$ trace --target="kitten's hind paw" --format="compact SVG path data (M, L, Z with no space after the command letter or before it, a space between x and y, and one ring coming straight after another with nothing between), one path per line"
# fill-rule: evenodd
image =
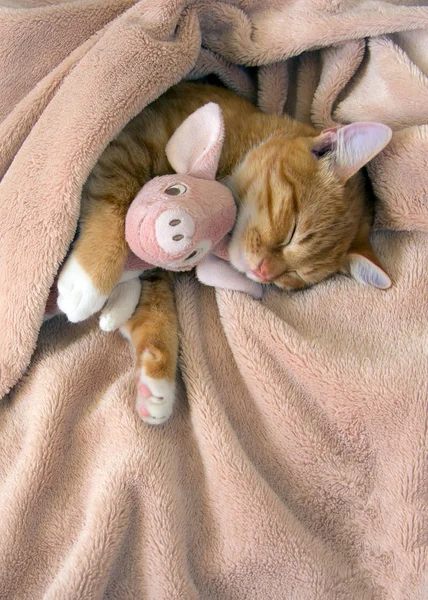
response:
M144 422L157 425L162 424L167 421L172 414L175 396L175 381L170 381L164 378L156 379L147 375L147 363L158 360L149 350L145 350L143 358L143 365L139 372L137 382L137 394L136 409L139 415Z

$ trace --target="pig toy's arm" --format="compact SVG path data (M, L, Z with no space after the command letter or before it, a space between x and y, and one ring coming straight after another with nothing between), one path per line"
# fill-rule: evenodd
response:
M263 290L261 285L249 279L234 269L230 263L212 254L210 254L199 263L196 268L196 274L199 281L205 285L227 289L231 289L247 293L256 299L261 299L263 294Z

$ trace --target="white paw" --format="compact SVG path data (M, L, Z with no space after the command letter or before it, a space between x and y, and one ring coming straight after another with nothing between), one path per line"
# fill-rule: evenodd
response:
M66 314L69 321L74 323L82 321L99 311L105 303L107 296L102 295L94 286L90 278L79 264L77 260L72 256L66 263L60 274L58 281L58 307Z
M141 419L147 423L152 424L163 424L172 415L175 396L175 382L171 382L164 379L153 379L146 374L144 366L140 369L140 374L137 383L137 394L136 409Z
M116 285L109 298L106 305L102 311L99 322L100 328L107 332L116 330L126 323L131 317L134 312L140 298L141 286L141 281L137 278Z

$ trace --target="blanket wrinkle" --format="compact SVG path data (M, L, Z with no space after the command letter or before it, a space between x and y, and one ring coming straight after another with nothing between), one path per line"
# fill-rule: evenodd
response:
M338 106L335 115L339 122L366 120L369 114L371 120L378 120L381 116L383 121L395 130L416 125L427 123L428 87L428 76L419 69L399 47L386 37L380 37L369 40L368 44L369 60L363 74L356 83L352 93ZM376 95L370 95L370 90L374 89L375 84ZM412 111L408 108L409 98L412 103ZM372 101L367 101L368 95ZM391 79L391 72L395 74Z
M0 103L0 434L0 600L64 600L79 598L99 600L172 599L426 600L428 579L427 464L428 428L428 242L428 140L427 63L428 9L425 2L366 0L294 0L22 0L1 3L0 25ZM177 404L171 421L159 428L145 426L135 414L133 360L128 344L120 335L100 332L96 318L73 326L60 316L40 326L49 290L75 232L82 184L108 141L141 109L179 80L213 77L269 113L285 113L321 128L362 120L386 122L395 130L390 144L366 167L377 199L372 243L394 284L387 292L365 287L340 274L307 291L289 294L271 288L261 303L236 292L203 288L190 273L178 276L175 283L181 346Z
M331 115L340 95L357 71L363 59L365 51L365 40L352 40L334 47L328 48L321 53L322 69L322 75L318 83L318 87L314 93L313 98L311 115L313 124L320 129L334 127L341 123L332 119Z
M424 50L428 41L428 32L423 29L414 31L410 32L403 31L391 35L392 40L399 46L400 46L408 57L412 61L428 76L428 59L427 54Z
M231 89L236 93L253 102L255 101L257 90L254 82L242 66L229 64L220 56L215 54L207 49L201 48L196 64L185 79L192 80L202 79L208 75L216 75L225 86Z
M285 104L287 99L289 79L287 65L283 62L279 62L263 66L258 71L258 81L259 95L257 101L258 107L264 112L272 114L282 115L285 111Z
M232 62L253 65L260 65L296 56L310 49L334 45L348 40L402 31L427 28L428 20L427 7L396 6L393 2L367 1L355 8L353 0L344 1L336 14L329 14L325 9L325 3L315 0L308 6L305 0L301 0L290 5L280 5L272 9L268 7L255 13L252 20L238 7L205 4L205 9L200 13L203 38L210 48ZM213 28L212 22L215 18L217 27Z

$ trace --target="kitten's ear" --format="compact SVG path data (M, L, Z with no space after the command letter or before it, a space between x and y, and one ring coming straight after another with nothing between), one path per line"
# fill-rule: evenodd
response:
M368 257L357 253L352 253L347 256L348 269L353 278L360 283L381 289L387 289L391 287L392 283L389 277L385 272L380 265Z
M179 126L170 139L166 147L166 155L173 169L178 173L185 174L204 179L215 179L223 143L224 135L224 123L221 110L218 104L210 102L194 112Z
M345 265L345 269L357 282L381 289L387 289L391 287L392 283L389 277L383 268L379 260L376 256L371 246L370 242L368 238L364 240L360 239L352 245L347 256Z
M312 149L313 154L318 158L328 154L331 167L336 175L344 182L352 176L382 150L390 141L392 134L392 130L384 124L371 122L359 122L348 125L325 130L318 136Z

